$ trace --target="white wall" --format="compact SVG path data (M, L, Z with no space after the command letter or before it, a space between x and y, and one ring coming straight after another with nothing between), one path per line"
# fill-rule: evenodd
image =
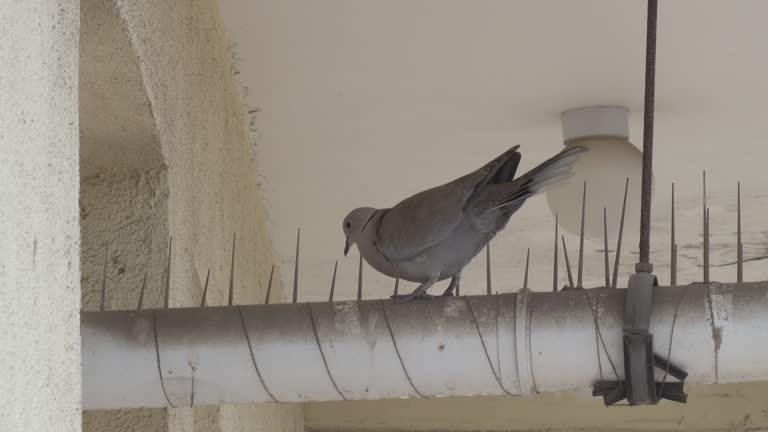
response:
M594 104L619 104L631 107L631 142L642 143L643 66L645 45L645 3L603 0L557 1L451 1L441 0L366 2L351 0L220 0L229 34L237 45L239 79L248 87L254 137L260 153L277 248L284 260L283 279L290 282L296 226L302 226L301 299L325 300L335 259L339 259L336 298L353 299L357 280L357 253L342 258L342 217L357 206L389 207L410 194L466 174L515 144L522 145L521 173L562 148L561 111ZM768 2L757 0L738 2L679 0L659 6L659 25L654 176L652 260L662 284L669 280L669 240L670 182L676 182L679 283L701 281L701 170L707 170L711 212L713 280L734 281L736 180L742 180L745 258L766 256L767 157L765 118L767 95L768 56L762 55L768 30L763 23ZM534 399L399 401L306 405L307 425L326 430L347 429L533 429L559 426L606 427L605 418L635 428L682 424L696 430L710 420L713 429L727 429L745 417L764 428L768 421L762 410L768 393L731 387L711 390L716 396L696 396L684 411L670 405L657 409L605 410L598 401L574 402L568 395ZM542 196L529 200L492 244L493 289L508 293L521 288L527 248L531 248L529 284L535 290L551 290L554 217ZM585 242L585 287L603 283L602 243ZM479 293L485 290L485 258L483 253L463 273L461 293ZM636 259L638 227L627 225L618 283L625 284ZM364 272L364 298L382 298L392 293L393 281L367 267ZM758 259L745 265L745 280L768 279L766 261ZM618 225L619 201L607 206L608 224ZM578 251L578 238L565 235L573 265ZM560 284L567 281L560 247ZM415 283L400 284L401 291L414 289ZM588 207L599 201L588 191ZM445 289L447 280L432 290Z
M29 0L22 2L0 1L0 160L0 302L4 311L0 314L0 427L3 432L79 431L81 414L79 310L80 290L78 200L79 186L78 141L78 67L79 1Z

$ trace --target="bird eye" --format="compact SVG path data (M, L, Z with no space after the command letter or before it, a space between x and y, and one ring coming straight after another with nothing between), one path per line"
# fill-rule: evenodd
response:
M351 228L352 225L350 221L346 221L345 224L345 226L347 229Z

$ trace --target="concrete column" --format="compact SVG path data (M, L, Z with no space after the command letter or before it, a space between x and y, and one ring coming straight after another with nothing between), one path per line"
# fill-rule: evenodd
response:
M273 261L266 215L257 183L257 164L246 139L244 113L238 87L232 78L230 55L216 0L160 2L149 0L82 0L82 62L81 66L82 164L82 228L83 308L90 311L99 308L107 242L109 246L106 273L106 310L135 308L143 278L147 274L145 307L162 305L169 236L173 236L173 267L170 284L170 307L199 306L206 274L211 270L211 283L207 298L209 306L227 303L232 236L237 233L233 302L240 304L263 302L268 275ZM90 432L143 430L157 432L235 432L250 430L303 431L303 411L299 404L284 406L240 406L195 409L90 411L85 414L84 429ZM276 279L272 295L278 298L282 287Z
M78 74L79 54L79 1L29 0L19 2L2 0L0 4L0 172L0 301L3 311L0 315L0 429L4 432L81 431L81 388L79 319L80 301L79 228L78 196L79 192Z

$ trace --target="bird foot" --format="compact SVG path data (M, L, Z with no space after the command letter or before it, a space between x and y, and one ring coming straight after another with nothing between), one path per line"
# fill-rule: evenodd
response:
M460 274L453 277L447 288L442 295L444 297L455 296L453 295L459 296L459 288L461 276Z
M414 292L410 294L404 294L394 295L389 298L393 300L393 304L401 304L413 300L429 299L433 298L438 297L424 292L420 293L418 292Z
M405 303L414 299L420 299L431 298L436 297L427 293L427 290L437 281L437 277L435 277L423 283L411 293L406 295L394 295L390 297L395 304Z

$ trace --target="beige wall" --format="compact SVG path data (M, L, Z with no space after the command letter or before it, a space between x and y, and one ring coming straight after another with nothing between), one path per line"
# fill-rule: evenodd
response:
M170 307L198 306L207 269L212 271L208 303L214 305L226 302L232 235L237 232L237 251L235 267L235 303L262 303L272 259L272 249L257 183L257 165L245 138L245 125L239 89L231 78L229 50L215 0L174 2L85 0L82 7L83 29L81 106L82 126L82 171L81 224L83 232L83 308L92 310L99 307L105 247L109 243L107 262L107 309L135 308L145 272L148 276L145 306L162 306L168 238L173 235ZM192 431L303 430L303 413L300 406L266 406L86 412L84 422L86 431Z
M0 303L4 311L0 314L0 431L7 432L79 431L81 399L79 312L80 246L77 209L78 185L78 38L79 18L77 1L30 0L22 2L0 1L0 151Z
M768 430L768 405L764 396L768 393L768 382L729 385L688 386L689 404L680 404L665 401L656 406L630 408L624 407L604 407L601 400L590 396L587 391L540 395L534 398L506 397L451 398L424 400L395 400L372 402L341 402L310 404L306 406L307 429L315 432L328 431L568 431L749 431Z

